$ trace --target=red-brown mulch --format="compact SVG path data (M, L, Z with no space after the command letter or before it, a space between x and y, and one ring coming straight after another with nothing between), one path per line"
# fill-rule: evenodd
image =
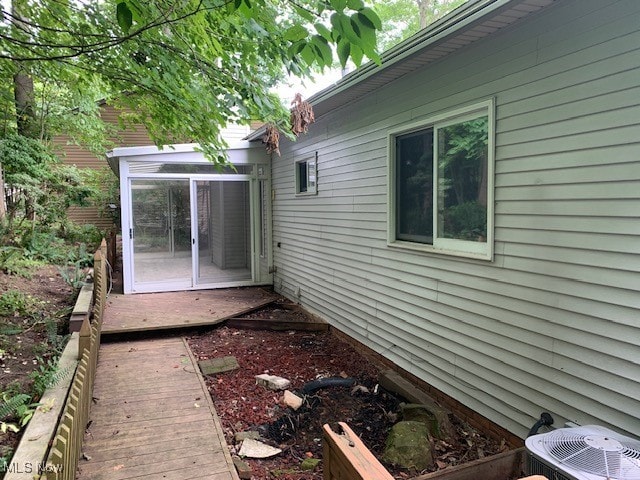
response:
M233 453L237 452L235 433L256 429L268 443L283 449L283 453L270 459L246 460L252 468L252 479L259 480L278 478L284 480L322 480L322 464L313 471L301 471L300 466L301 461L309 457L322 459L322 425L342 421L348 424L377 458L381 458L387 433L398 417L399 404L403 399L378 387L376 382L382 367L330 333L251 331L220 327L207 332L190 336L187 341L198 360L227 356L236 356L240 366L238 370L205 377L218 414L221 419L227 442ZM457 437L434 443L436 462L432 470L466 462L506 450L506 445L482 435L453 417ZM299 392L305 384L320 378L341 377L353 377L361 388L333 387L320 389L307 397L307 402L297 413L281 404L282 393L269 390L256 384L255 376L263 373L285 377L291 381L290 390ZM397 478L408 478L425 472L403 471L391 465L384 465ZM264 318L273 318L279 308L272 306L262 311Z

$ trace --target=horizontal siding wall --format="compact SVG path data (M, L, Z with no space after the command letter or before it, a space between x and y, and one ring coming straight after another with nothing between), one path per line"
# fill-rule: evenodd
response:
M296 143L282 142L282 155L273 162L275 287L345 332L457 400L523 438L543 410L551 412L560 427L567 421L602 424L640 436L640 163L640 1L561 0L533 18L419 72L405 76L368 97L322 117ZM387 145L389 129L491 97L496 98L495 259L490 262L387 248ZM294 161L318 151L318 196L295 197Z
M74 144L68 136L62 135L54 138L54 143L62 153L61 157L64 164L73 165L81 169L108 170L109 168L105 157L99 157L80 145ZM72 207L68 212L69 219L81 225L92 224L103 230L109 230L120 227L114 224L111 216L102 213L102 209L94 207ZM124 147L129 146L140 146L153 145L144 126L137 126L124 129L119 128L116 136L110 139L115 145ZM102 105L100 113L103 122L115 125L119 125L118 111L110 105Z

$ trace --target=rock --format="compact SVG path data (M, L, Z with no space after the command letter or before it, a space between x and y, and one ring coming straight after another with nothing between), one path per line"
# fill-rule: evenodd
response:
M398 466L402 468L413 469L420 471L426 469L432 465L433 459L428 429L424 423L411 421L401 421L393 426L387 438L385 450L382 457L384 461Z
M454 435L454 429L449 419L449 411L441 406L429 395L395 372L389 370L380 375L380 386L386 389L396 393L407 399L412 403L426 406L430 412L434 414L438 422L438 432L433 435L443 440Z
M320 459L312 458L307 458L302 461L300 466L302 470L310 471L315 469L317 467L321 460Z
M402 420L407 421L416 421L424 423L427 427L431 435L440 439L445 439L450 435L452 428L446 411L434 405L414 404L402 404L400 407Z
M250 438L246 438L243 442L241 447L238 453L241 457L254 458L268 458L277 455L282 452L282 450Z
M265 387L272 390L286 390L291 384L290 380L280 377L274 375L264 374L256 375L256 383Z
M252 475L252 469L248 464L238 457L233 456L233 463L237 471L239 478L243 480L250 480Z
M233 370L238 369L239 365L236 358L232 356L226 356L224 357L219 357L211 359L203 360L198 362L201 371L203 375L209 375Z
M288 390L285 390L283 398L283 403L294 410L298 410L303 404L303 399L292 392Z
M256 440L260 439L260 433L256 431L244 431L242 432L237 432L234 437L237 444L249 438Z

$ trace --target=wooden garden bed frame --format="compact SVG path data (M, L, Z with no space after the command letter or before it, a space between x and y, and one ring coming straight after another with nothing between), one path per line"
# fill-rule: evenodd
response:
M333 429L329 424L323 425L323 480L393 480L393 477L367 448L357 435L350 429L346 423L341 422ZM520 448L417 477L411 480L507 480L520 475L524 466L525 448ZM546 477L538 475L519 479L522 480L547 480Z

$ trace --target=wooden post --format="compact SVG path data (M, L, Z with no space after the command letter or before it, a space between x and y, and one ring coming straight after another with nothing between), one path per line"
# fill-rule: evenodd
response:
M112 269L114 269L116 261L117 253L117 232L115 228L109 232L108 249L107 259Z
M78 360L82 359L85 349L90 349L91 333L91 328L88 316L83 319L82 325L79 332L79 337Z
M324 439L323 446L323 457L324 461L323 472L323 480L393 480L393 477L367 448L357 435L350 429L346 423L338 422L339 432L334 432L328 423L323 426Z
M99 249L95 252L94 257L94 284L93 301L94 307L99 300L101 286L104 281L102 273L104 269L103 265L104 259L102 244L105 244L105 251L106 249L106 245L104 239Z

